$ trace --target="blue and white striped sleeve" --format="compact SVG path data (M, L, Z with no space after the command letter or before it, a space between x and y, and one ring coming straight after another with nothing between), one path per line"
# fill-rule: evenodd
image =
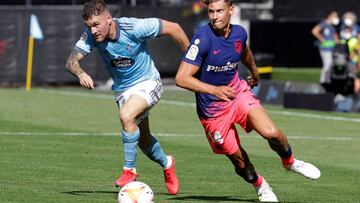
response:
M142 41L146 40L148 38L154 38L160 36L160 35L162 32L162 20L158 18L146 18L142 19L136 19L134 30L134 35L139 39Z

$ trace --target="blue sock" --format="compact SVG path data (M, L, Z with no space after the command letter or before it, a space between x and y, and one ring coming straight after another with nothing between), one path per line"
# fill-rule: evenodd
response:
M131 168L135 168L136 166L137 147L138 141L140 137L140 132L138 128L136 131L132 133L128 133L123 130L122 133L122 138L124 146L124 159L125 157L124 167Z
M278 154L281 158L286 159L292 156L293 152L292 154L292 150L290 146L289 147L287 151L278 152Z
M166 155L163 151L161 147L159 142L158 141L155 137L151 135L151 142L150 146L146 149L141 149L143 153L147 155L147 157L148 157L155 162L156 162L162 166L163 167L165 167L167 165L168 161Z

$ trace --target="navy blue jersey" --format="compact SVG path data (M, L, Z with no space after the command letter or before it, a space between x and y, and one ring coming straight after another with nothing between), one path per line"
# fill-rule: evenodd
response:
M209 23L208 25L201 27L193 37L191 41L191 44L186 54L182 60L188 63L198 66L200 70L196 73L195 77L201 81L216 86L231 86L238 93L249 86L244 87L243 83L240 84L237 70L243 51L246 46L247 36L246 30L241 25L231 25L231 30L229 35L226 39L225 37L216 35ZM196 93L197 108L197 112L200 117L205 118L214 117L218 116L231 106L230 102L222 101L213 95L200 93Z

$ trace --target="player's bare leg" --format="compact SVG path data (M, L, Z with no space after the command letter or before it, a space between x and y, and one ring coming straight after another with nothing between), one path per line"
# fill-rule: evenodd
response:
M137 125L137 118L141 113L145 112L148 107L147 102L143 97L137 95L133 95L129 97L129 98L119 110L120 119L123 129L122 134L122 138L124 145L124 157L125 161L122 173L119 179L116 180L115 185L122 187L128 183L136 180L137 176L136 167L137 145L139 141L140 137L140 131Z
M234 154L228 155L227 156L231 161L233 164L235 168L236 173L240 176L247 182L252 184L258 195L261 202L276 202L278 201L276 195L272 192L272 188L268 185L267 181L260 175L256 173L254 167L250 161L246 152L241 146L239 146L240 148Z
M284 167L288 170L296 172L310 179L318 179L321 174L318 168L311 164L295 159L290 145L288 141L286 136L282 133L280 129L276 127L276 126L263 108L253 108L248 114L248 124L257 132L263 137L267 140L270 146L281 158Z
M137 130L138 128L137 123L137 119L139 115L140 115L147 110L148 106L147 101L141 96L135 94L130 96L127 102L123 105L119 111L120 117L120 121L122 125L124 131L129 132L133 132Z

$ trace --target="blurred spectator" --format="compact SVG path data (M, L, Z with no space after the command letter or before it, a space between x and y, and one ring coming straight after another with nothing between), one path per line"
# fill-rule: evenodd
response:
M342 19L342 23L340 27L340 34L341 44L345 44L347 46L349 55L349 60L348 67L352 77L354 81L354 93L358 93L360 89L360 80L359 78L360 74L356 73L359 72L360 68L359 57L360 59L360 48L359 50L360 42L360 27L357 23L357 19L356 15L352 12L347 12L343 15Z
M337 94L334 99L334 103L337 111L343 111L348 112L353 108L354 96L359 92L360 86L360 81L358 77L357 70L359 67L359 55L360 57L359 43L360 33L356 15L352 12L346 12L342 18L342 22L340 28L340 44L335 48L334 55L334 64L332 76L332 91ZM346 58L343 60L338 60L345 62L343 66L338 64L336 59L339 54L336 53L337 47L344 47L346 54ZM345 78L337 78L333 76L340 76L344 73ZM360 103L355 105L355 109L359 110Z
M354 91L356 94L359 93L360 89L360 59L359 61L360 55L360 41L358 37L352 37L348 42L349 51L350 63L355 73L354 79L355 77L354 84Z
M342 23L340 27L340 38L344 44L344 41L347 41L354 37L359 37L359 30L360 28L358 24L357 23L357 19L356 15L352 12L347 12L343 15L342 19Z
M320 78L320 83L327 91L330 86L331 80L331 76L330 78L332 64L333 60L332 57L334 48L336 43L339 43L339 39L338 35L336 31L336 27L339 23L338 12L332 11L327 17L327 18L323 20L312 29L312 34L320 41L319 49L323 67L322 68Z
M192 6L192 10L194 14L198 15L199 14L203 11L204 11L205 6L204 5L201 0L195 0L197 1L193 2Z
M192 7L192 13L195 17L195 21L194 34L197 30L197 29L207 24L208 22L206 15L207 17L207 10L205 9L205 5L203 4L201 0L197 0L193 2Z
M7 41L5 40L0 39L0 67L3 65L6 51L7 43Z

